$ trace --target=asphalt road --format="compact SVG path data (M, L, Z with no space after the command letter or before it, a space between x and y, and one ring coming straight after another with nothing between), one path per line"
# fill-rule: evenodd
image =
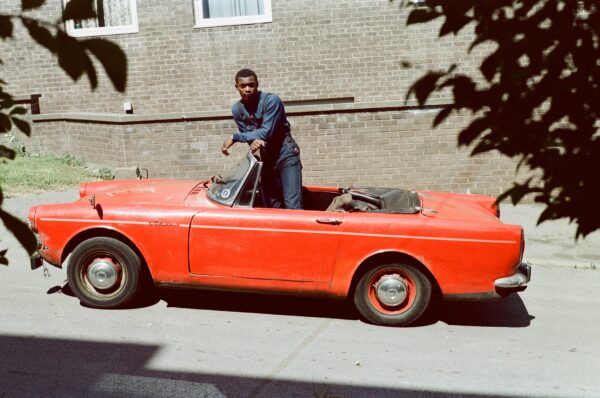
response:
M51 267L51 278L43 278L41 269L30 271L26 254L3 230L1 246L9 248L10 267L0 266L0 398L27 397L431 397L600 397L600 270L550 266L536 266L529 289L502 301L481 303L443 303L433 317L417 326L403 329L374 326L359 320L355 313L329 301L218 293L162 291L159 299L141 308L104 311L85 308L65 288L65 272ZM20 207L28 205L27 199L21 199Z

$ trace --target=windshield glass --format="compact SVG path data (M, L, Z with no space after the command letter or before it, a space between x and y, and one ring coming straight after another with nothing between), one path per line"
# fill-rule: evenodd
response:
M213 180L208 192L210 198L215 201L224 204L231 205L235 199L252 165L252 156L246 156L239 161L237 165L235 165L225 177L213 177Z

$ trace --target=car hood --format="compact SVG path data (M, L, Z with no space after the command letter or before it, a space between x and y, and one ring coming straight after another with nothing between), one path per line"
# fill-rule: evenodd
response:
M95 200L113 201L137 203L182 203L193 189L204 182L185 180L120 180L116 181L109 181L91 182L85 183L80 185L80 198L95 196Z
M419 195L422 201L422 213L427 216L443 219L469 221L475 221L500 222L498 209L495 203L496 197L467 194L457 194L441 192L425 191L418 191Z

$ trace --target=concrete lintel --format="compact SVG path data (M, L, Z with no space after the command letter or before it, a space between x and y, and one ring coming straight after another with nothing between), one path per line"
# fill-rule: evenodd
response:
M118 124L122 125L129 124L156 123L178 122L221 119L230 119L232 114L228 111L211 111L180 113L171 113L140 115L134 115L110 113L75 112L53 113L36 115L32 115L32 122L37 123L60 121ZM318 104L314 105L294 105L286 107L286 114L293 115L345 112L359 112L401 110L410 110L438 108L446 104L436 104L420 107L413 104L408 105L403 101L382 101L378 102Z

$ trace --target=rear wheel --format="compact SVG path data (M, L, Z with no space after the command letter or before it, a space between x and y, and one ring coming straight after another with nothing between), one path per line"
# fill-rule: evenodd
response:
M372 323L389 326L405 326L417 320L426 310L431 300L432 288L430 281L424 274L414 267L403 264L389 264L376 267L370 270L363 275L357 285L354 296L355 305L362 316Z
M87 239L76 247L70 258L67 272L69 285L74 294L86 305L97 308L116 308L126 306L136 297L140 289L140 277L141 261L137 253L124 243L116 239L105 237Z

